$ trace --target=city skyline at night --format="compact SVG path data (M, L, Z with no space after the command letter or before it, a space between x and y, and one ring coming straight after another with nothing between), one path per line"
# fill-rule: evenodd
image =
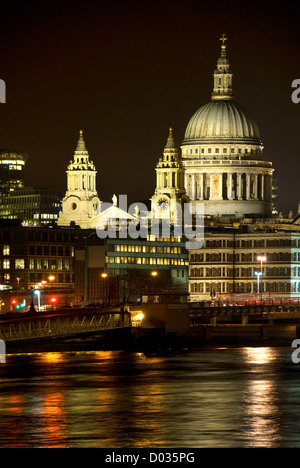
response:
M0 52L2 57L1 77L5 80L7 88L7 103L1 106L0 121L0 146L14 148L29 155L26 170L27 185L46 187L64 192L66 184L65 168L71 158L78 130L83 128L89 152L98 170L98 193L103 200L110 200L113 193L127 193L131 200L150 200L155 184L155 166L164 146L168 128L172 125L177 146L181 145L190 116L211 98L212 75L219 52L219 37L224 32L228 38L227 52L234 75L234 92L236 99L256 118L264 147L264 159L273 163L279 182L279 209L287 213L291 210L297 211L298 197L297 188L297 149L299 145L297 130L299 108L291 99L293 80L299 76L295 52L299 44L298 32L291 12L278 6L271 10L260 4L259 15L254 2L250 11L238 4L230 3L224 10L217 1L207 7L198 2L152 2L146 6L143 2L89 2L82 6L79 2L45 5L30 9L20 7L14 11L7 7L3 38Z
M183 0L59 0L20 3L13 0L1 4L0 79L0 420L0 448L100 448L100 463L187 463L201 466L203 448L300 448L299 433L300 269L299 116L300 110L299 3Z

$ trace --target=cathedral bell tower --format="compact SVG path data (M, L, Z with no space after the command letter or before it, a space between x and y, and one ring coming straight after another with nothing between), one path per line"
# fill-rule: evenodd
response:
M169 127L169 134L166 145L163 152L156 167L156 189L151 201L151 207L161 219L170 218L172 224L174 224L178 218L178 205L182 206L184 202L188 201L184 185L184 168L183 170L181 159L174 140L173 129Z
M101 202L98 196L96 188L96 176L97 172L93 162L89 160L89 155L83 137L83 132L81 131L73 159L70 163L67 169L67 190L64 198L62 202L62 209L57 224L60 226L68 226L73 222L83 228L89 229L89 224L97 214L97 209Z

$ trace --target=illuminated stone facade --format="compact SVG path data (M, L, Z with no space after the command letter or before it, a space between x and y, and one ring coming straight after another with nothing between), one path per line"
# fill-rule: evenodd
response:
M175 144L172 128L170 130L166 145L156 167L156 188L151 200L151 209L157 218L171 220L171 224L175 224L182 211L181 209L186 202L204 205L204 215L212 217L257 218L267 218L272 216L272 186L273 172L272 163L262 160L263 147L257 125L252 116L233 100L232 75L226 53L225 39L223 35L220 55L214 74L213 90L210 102L201 107L192 117L187 125L180 153ZM115 202L112 208L101 213L101 202L96 191L96 168L90 160L81 132L76 151L67 171L68 183L67 192L62 204L62 211L58 221L60 226L67 226L74 222L82 228L95 228L111 216L115 216L117 206ZM122 217L126 217L126 213L122 210ZM132 219L132 215L127 216Z
M93 220L97 215L97 210L101 202L98 196L96 186L96 176L97 172L93 161L89 161L89 155L83 137L82 131L80 131L80 136L74 156L73 161L70 161L67 171L67 191L62 203L62 209L58 221L58 226L68 226L72 223L86 229L93 227Z
M279 231L275 232L271 229L244 232L233 228L222 231L214 230L205 232L205 239L203 249L191 250L189 254L189 281L190 297L192 302L207 300L225 301L266 300L299 297L300 289L300 232ZM258 259L263 258L263 263Z
M263 147L257 125L253 118L237 103L233 100L232 83L232 75L227 57L224 43L226 38L222 37L221 55L214 73L214 86L211 101L203 106L193 115L188 124L182 145L182 160L185 171L185 184L186 192L192 203L204 203L204 213L211 216L260 217L272 216L272 163L261 160Z
M165 219L169 219L173 225L177 223L183 203L189 202L184 185L184 171L179 153L175 143L172 128L170 128L167 143L156 167L156 188L154 196L151 199L151 206L157 218Z

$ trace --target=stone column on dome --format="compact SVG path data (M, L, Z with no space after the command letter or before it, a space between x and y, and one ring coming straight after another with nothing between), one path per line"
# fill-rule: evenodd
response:
M211 201L214 197L213 190L213 174L210 174L210 189L209 198Z
M261 174L261 200L264 200L264 176L265 178L264 174Z
M192 200L195 200L196 199L195 192L196 192L195 189L195 174L192 174Z
M202 200L203 200L204 196L203 197L204 186L203 173L201 173L200 176L200 180L199 195L199 199Z
M250 175L248 172L246 175L246 200L250 200Z
M242 175L241 173L237 173L237 199L240 200L242 199Z
M227 176L227 192L228 200L232 200L233 199L232 192L232 173L228 173Z
M223 200L223 175L221 172L219 175L219 199L222 200Z
M258 197L258 174L255 174L254 177L254 199L256 199L257 201Z

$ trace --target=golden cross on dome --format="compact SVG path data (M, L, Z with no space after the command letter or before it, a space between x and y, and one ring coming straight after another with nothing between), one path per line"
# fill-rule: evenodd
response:
M224 33L220 39L221 42L222 40L221 51L221 55L224 56L225 56L226 52L225 53L226 49L225 41L227 41L227 38L226 38Z

